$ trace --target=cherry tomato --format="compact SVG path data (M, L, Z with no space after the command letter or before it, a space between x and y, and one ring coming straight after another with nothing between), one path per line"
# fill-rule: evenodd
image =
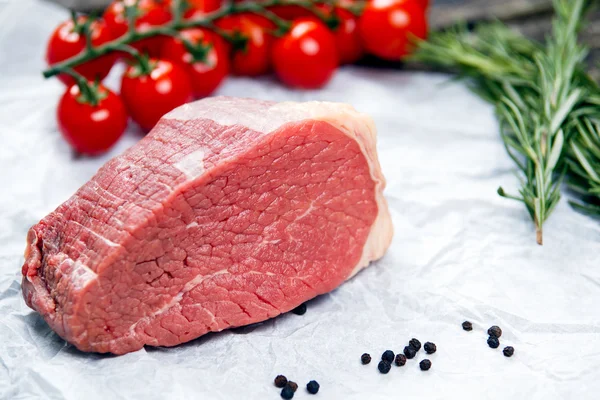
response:
M268 33L272 32L271 31L276 29L276 27L275 23L271 21L267 18L259 14L248 13L243 15L245 19L246 18L249 19L256 24L261 27Z
M338 53L338 57L340 64L351 63L355 62L362 57L364 53L358 29L357 17L347 10L341 7L333 7L329 4L320 3L315 6L326 16L335 15L338 20L338 26L332 31L335 37ZM274 12L280 9L279 15L283 18L289 17L293 15L299 15L305 18L313 18L318 21L321 21L315 14L298 6L278 6ZM353 4L353 0L341 0L337 3L341 6L349 6ZM301 9L295 11L293 7Z
M335 38L325 25L313 18L301 18L294 21L291 30L276 41L273 47L273 61L275 72L284 83L290 86L308 89L321 87L329 81L338 65L338 61Z
M231 70L235 75L256 76L261 75L270 71L270 59L269 57L272 39L266 31L264 26L260 24L258 19L244 14L227 16L215 22L218 27L231 33L236 32L244 36L248 39L245 49L234 49L231 62Z
M384 59L397 60L409 54L413 47L410 40L411 35L425 40L427 34L427 26L424 9L415 0L371 0L366 6L362 15L359 20L359 30L365 49L369 52Z
M166 60L160 60L150 59L151 72L147 74L143 73L139 65L134 64L129 66L122 77L121 90L121 95L129 114L140 126L143 130L148 131L153 127L164 114L192 99L192 92L190 80L184 67Z
M128 25L126 13L126 6L134 6L137 1L138 9L138 13L135 25L137 31L142 32L156 26L164 25L170 21L172 17L170 11L154 0L118 0L111 3L106 10L104 14L104 18L111 31L113 38L118 38L128 32ZM165 37L157 36L139 41L132 46L140 51L145 52L151 55L158 55Z
M193 93L195 97L204 97L210 95L221 83L228 73L229 69L229 62L227 49L227 45L221 37L214 33L208 30L200 28L192 28L179 32L183 39L194 45L198 46L198 51L195 55L189 52L180 38L172 38L164 43L161 55L162 59L170 60L174 62L178 62L185 66L191 81ZM203 58L198 61L198 57Z
M101 85L95 89L99 97L99 103L94 106L85 100L77 84L68 88L58 104L57 115L59 130L64 138L77 152L88 155L98 155L110 149L118 140L126 129L128 116L124 105L120 97Z
M360 59L364 53L358 28L358 18L346 9L336 7L334 11L339 20L339 24L337 28L334 32L339 59L341 64L349 63L353 63Z
M205 12L209 12L217 10L222 6L223 2L223 0L187 0L189 5L193 8L199 9Z
M79 29L88 19L82 16L77 19L77 28L72 20L66 21L60 24L55 30L51 36L47 46L46 55L46 59L49 65L51 65L77 55L85 49L86 43L86 39ZM115 61L115 55L107 55L97 59L81 65L74 68L78 73L91 80L97 79L102 80L108 75ZM98 46L111 40L111 35L109 29L103 20L95 20L90 25L90 30L93 45ZM59 79L67 85L72 85L74 82L73 78L65 74L59 74Z
M303 7L296 5L277 5L279 6L274 6L267 8L272 12L281 18L288 20L294 20L298 18L305 17L309 17L315 15L311 11Z
M222 5L222 0L187 0L190 8L183 14L186 19L192 19L200 17L208 13L218 10Z

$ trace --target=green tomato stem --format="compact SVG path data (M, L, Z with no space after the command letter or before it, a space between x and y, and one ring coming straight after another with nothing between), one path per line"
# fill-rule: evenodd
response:
M97 106L102 98L98 91L98 83L93 88L86 78L71 68L68 68L61 72L70 76L74 79L76 83L80 90L81 96L84 102L93 106L93 107Z

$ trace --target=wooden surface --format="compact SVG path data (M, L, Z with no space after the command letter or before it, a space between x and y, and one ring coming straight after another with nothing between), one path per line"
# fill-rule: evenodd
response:
M552 8L551 0L433 0L433 5L430 16L430 23L433 28L437 28L449 26L457 21L476 21L493 18L497 18L503 20L525 17L543 13L548 13Z

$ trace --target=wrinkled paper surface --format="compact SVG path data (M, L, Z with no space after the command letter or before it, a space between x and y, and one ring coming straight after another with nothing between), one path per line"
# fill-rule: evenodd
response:
M593 399L600 393L600 230L597 222L573 211L564 198L545 227L545 246L536 246L533 226L523 206L503 199L495 193L499 185L514 191L518 183L513 164L503 148L491 108L471 94L462 84L448 82L448 76L343 67L324 91L297 92L286 89L272 78L228 80L218 93L276 100L325 100L347 102L374 117L379 133L378 152L388 184L386 192L396 232L388 254L333 292L309 302L305 316L284 315L257 326L210 335L174 348L150 348L119 357L81 353L54 334L42 319L25 305L20 292L20 272L27 229L65 200L105 162L141 138L132 127L111 153L99 158L75 158L56 129L55 106L64 89L57 80L42 81L44 44L55 25L69 15L55 5L31 0L0 2L0 183L0 399L279 399L279 393L271 381L281 372L301 386L295 398L307 398L305 383L314 378L321 384L320 399L456 398L467 399ZM401 368L393 367L388 375L379 374L376 367L381 353L388 348L398 353L412 337L437 343L438 353L427 357L434 363L429 372L419 371L418 361L426 357L423 351ZM494 323L504 328L500 349L488 349L485 330ZM370 352L374 362L364 367L359 361L361 353ZM502 355L504 345L515 346L515 354L510 360ZM460 328L464 319L474 322L474 331L469 333ZM118 70L108 82L118 87Z

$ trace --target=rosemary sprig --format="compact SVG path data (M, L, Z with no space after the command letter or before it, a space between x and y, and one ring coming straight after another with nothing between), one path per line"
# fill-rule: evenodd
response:
M468 78L479 95L495 105L500 126L500 132L509 156L513 159L521 172L522 182L518 195L508 195L501 186L497 191L501 196L523 202L536 226L536 241L543 244L543 225L560 199L560 185L568 166L577 166L579 173L579 188L588 193L600 192L600 139L597 125L593 121L598 109L593 103L596 87L584 71L584 61L588 50L577 41L584 16L591 3L585 0L554 0L555 15L552 34L543 45L528 39L497 22L481 26L472 33L462 26L449 31L432 34L428 42L422 42L415 58L420 61L451 69ZM582 167L592 155L596 157L588 167ZM587 143L593 142L599 146L592 151Z

